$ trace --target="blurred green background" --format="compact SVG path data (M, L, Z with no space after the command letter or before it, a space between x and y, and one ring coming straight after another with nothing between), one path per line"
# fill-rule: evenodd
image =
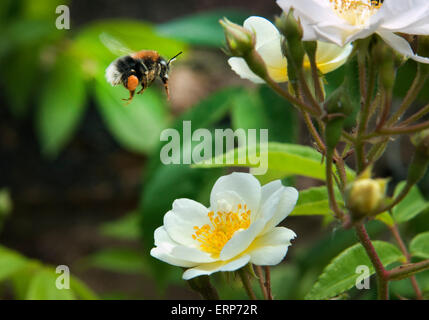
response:
M164 166L159 161L159 132L168 127L182 129L182 120L192 120L192 128L268 128L270 141L312 144L294 109L264 86L257 86L242 80L232 72L222 51L223 33L218 20L225 16L239 24L250 15L260 15L271 19L280 12L274 2L250 2L245 0L115 1L2 0L0 6L0 297L12 299L198 299L181 279L181 269L156 261L147 254L153 245L153 233L175 198L188 197L206 204L214 181L228 169L197 169L186 166ZM337 253L357 242L353 232L339 231L337 225L326 225L322 217L289 217L285 224L299 235L283 264L273 268L273 292L277 299L300 299L304 297L322 270ZM167 58L181 51L185 52L174 64L170 77L171 100L167 101L162 86L157 82L125 108L121 99L129 95L123 87L112 88L104 79L104 70L116 56L101 43L99 36L104 31L133 50L154 49ZM379 176L393 176L392 182L404 180L411 150L405 137L394 142L376 169ZM218 274L213 278L219 286L221 298L246 298L238 282ZM396 94L398 98L404 95L415 74L415 64L409 61L399 72ZM71 290L56 291L54 270L57 265L69 265L72 275ZM56 6L67 3L71 14L71 30L59 30L55 28ZM429 225L429 212L420 215L404 227L405 239L426 229L422 226ZM327 75L327 92L332 91L342 80L344 68ZM320 181L297 177L286 181L301 189L320 185ZM395 282L394 290L401 296L413 295L408 281ZM385 228L377 221L370 225L371 234L388 237ZM352 297L374 298L374 291L361 292L351 292ZM429 100L429 90L424 90L415 109ZM429 178L420 184L424 196L429 196ZM429 289L428 272L421 274L424 285Z

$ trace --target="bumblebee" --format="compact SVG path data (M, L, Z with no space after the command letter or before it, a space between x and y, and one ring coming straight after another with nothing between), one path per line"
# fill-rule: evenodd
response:
M171 59L167 60L160 56L158 52L151 50L142 50L140 51L123 56L113 61L107 68L105 73L106 79L112 86L123 84L125 88L129 90L130 95L128 99L123 99L124 101L131 102L139 85L141 85L141 89L136 94L140 94L155 81L158 76L163 83L166 91L167 97L169 100L168 76L170 69L170 64L183 52L180 52ZM129 50L105 35L102 35L101 39L109 49L121 47L122 52Z

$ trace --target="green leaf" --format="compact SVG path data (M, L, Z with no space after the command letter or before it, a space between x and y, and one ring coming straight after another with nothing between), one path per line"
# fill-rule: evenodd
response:
M276 300L280 300L293 299L293 295L300 281L300 274L297 266L288 264L290 265L280 265L275 267L271 269L271 283L272 293Z
M264 183L277 179L282 179L289 176L298 175L309 177L321 180L325 180L325 166L322 162L322 156L315 150L309 147L294 144L278 143L272 142L268 144L268 154L262 153L259 158L253 157L249 157L247 148L245 149L246 153L245 158L241 157L241 152L237 149L231 150L225 154L217 156L211 160L211 163L197 163L193 167L203 168L226 167L230 166L253 167L259 166L258 160L264 157L268 157L268 172L262 176L257 177ZM347 176L348 180L353 180L355 173L350 169L346 167ZM227 164L226 160L232 152L235 160L234 164ZM260 153L258 145L256 153ZM240 162L245 163L240 165Z
M58 58L55 66L42 93L39 103L39 107L37 111L37 131L42 151L46 156L55 157L72 137L77 127L85 109L86 100L85 85L79 63L71 57L64 55Z
M38 91L40 86L39 79L40 76L39 61L33 57L35 55L40 54L40 49L36 46L29 46L24 49L18 50L14 50L14 53L1 61L2 77L1 81L8 101L8 105L12 113L16 117L20 117L25 116L31 105L31 98L35 96ZM33 52L34 55L29 55L28 52ZM25 73L25 77L21 76Z
M145 154L153 151L159 143L160 135L161 131L166 127L168 121L164 99L166 97L160 97L155 88L149 88L141 95L136 95L130 104L125 106L122 98L128 98L129 92L122 87L112 87L102 79L96 82L96 93L97 106L105 121L107 126L112 134L118 141L121 145L131 151L137 152Z
M0 223L2 223L2 220L8 215L9 215L13 208L13 206L9 191L6 189L0 189Z
M98 298L96 294L84 283L82 281L75 277L71 276L70 279L70 288L79 299L84 300L97 300Z
M145 257L141 253L137 251L132 249L118 248L112 248L103 250L91 255L86 258L86 264L92 267L100 268L106 270L122 273L133 274L144 273L146 269Z
M397 296L405 297L411 299L416 299L416 293L413 287L412 283L409 278L400 280L392 281L391 280L389 288L391 297L399 297ZM429 287L429 269L418 273L414 275L419 286L424 293Z
M325 186L315 187L300 191L298 200L296 206L290 215L324 215L331 216L332 214L329 204L328 192ZM343 204L342 196L339 190L335 189L336 198L339 204Z
M12 275L11 280L12 286L13 288L14 298L18 300L25 300L27 297L27 292L31 281L35 274L40 270L42 266L40 262L35 260L27 260L27 263L25 267L20 269L20 270Z
M0 30L0 38L2 42L0 45L0 57L11 54L13 54L15 49L21 50L27 46L32 46L45 43L50 43L56 40L64 34L54 26L56 24L50 21L48 22L36 19L17 18Z
M407 195L399 204L394 207L392 211L394 220L398 223L402 223L410 220L420 213L429 208L429 202L425 201L417 186L413 186ZM398 183L394 193L396 197L405 186L406 182L405 181Z
M310 292L307 294L306 299L327 299L335 296L351 288L355 285L357 279L361 274L356 272L356 268L361 265L368 266L371 276L375 271L371 262L361 244L357 244L341 252L324 270ZM374 241L372 242L384 266L397 261L402 261L405 259L399 249L393 245L389 243L381 241Z
M0 246L0 282L10 277L21 270L27 266L27 260L20 255L10 250Z
M410 252L412 255L420 257L425 259L429 259L429 231L420 234L413 238L413 239L410 244Z
M232 123L233 128L236 129L241 128L245 130L254 129L269 128L269 122L266 115L264 111L264 106L262 102L257 93L257 92L249 90L242 90L235 98L236 100L233 107L231 111Z
M68 5L71 0L44 0L38 4L31 0L23 0L23 10L25 10L24 14L30 18L39 19L43 19L49 21L49 23L52 23L53 16L53 12L55 12L57 6L62 5Z
M395 223L395 222L389 212L383 212L375 217L375 219L380 221L384 223L385 224L390 227L394 225Z
M100 229L100 233L105 236L113 237L115 238L129 240L139 240L141 231L139 226L140 222L140 217L137 212L132 212L124 217L112 222L108 222L103 224Z
M413 60L409 59L398 71L397 78L395 82L394 92L393 92L395 96L401 98L405 97L416 76L416 69L417 63ZM419 101L426 104L429 99L429 82L426 82L422 89L417 97L417 101Z
M224 43L224 35L223 30L218 21L224 17L225 17L234 22L240 24L250 15L247 13L229 10L223 10L219 11L212 11L190 15L159 25L158 25L157 30L159 34L177 39L188 43L192 45L219 47Z
M29 300L71 300L75 299L74 292L70 289L58 289L56 286L56 281L59 274L56 274L55 270L50 268L41 268L31 280L28 289L26 299Z

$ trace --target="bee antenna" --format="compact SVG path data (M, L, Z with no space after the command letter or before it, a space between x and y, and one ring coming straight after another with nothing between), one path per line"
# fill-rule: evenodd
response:
M179 55L183 53L182 51L180 52L171 58L169 60L167 64L168 65L176 59Z

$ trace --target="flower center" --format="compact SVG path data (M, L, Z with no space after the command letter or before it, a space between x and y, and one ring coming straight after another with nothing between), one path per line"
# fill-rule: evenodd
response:
M336 14L341 18L353 25L364 25L368 20L382 5L382 0L329 0Z
M218 256L226 243L229 241L236 231L247 229L250 225L250 218L251 210L248 210L246 205L242 206L240 203L235 211L219 211L217 212L211 211L207 214L211 222L212 223L203 225L202 227L194 226L195 234L192 235L192 238L200 243L200 249L215 256Z

